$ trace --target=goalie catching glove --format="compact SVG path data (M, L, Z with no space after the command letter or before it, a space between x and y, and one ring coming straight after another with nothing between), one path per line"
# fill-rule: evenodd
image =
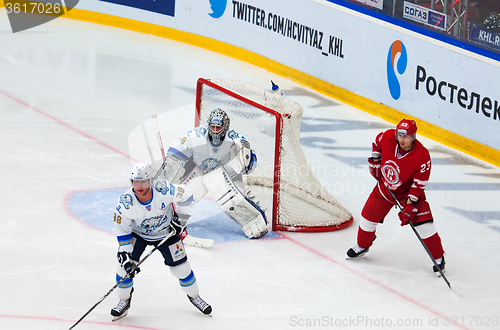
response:
M123 251L117 253L117 257L118 261L122 268L126 271L130 278L132 278L137 274L140 272L140 268L136 267L135 263L131 258L130 254L127 252Z
M174 216L171 221L170 226L173 232L174 232L174 236L180 236L184 231L187 225L188 220L190 216L190 215L181 214L179 215L174 215Z
M257 164L257 156L250 147L250 143L242 137L243 138L234 139L231 148L231 160L229 164L236 173L245 175L249 174L256 168Z
M407 225L414 220L416 215L418 211L418 207L417 207L413 204L406 203L404 210L399 212L398 215L401 221L401 226Z

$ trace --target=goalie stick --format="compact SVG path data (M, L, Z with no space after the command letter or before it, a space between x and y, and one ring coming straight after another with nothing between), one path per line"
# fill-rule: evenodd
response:
M200 248L210 248L214 245L214 241L213 239L205 238L194 237L188 234L187 234L183 240L183 243L187 245L194 246Z
M441 275L441 276L451 290L451 285L449 281L447 279L443 272L435 260L427 247L423 241L423 240L415 228L414 224L410 221L409 222L410 226L422 245L429 256L433 263L439 271ZM386 187L389 191L396 203L396 204L401 212L405 211L404 210L404 209L397 199L394 194L389 188L386 184Z
M161 152L162 157L162 161L164 162L166 157L164 149L160 132L156 114L153 114L152 117L155 127L158 141Z
M194 246L200 248L211 248L214 244L214 240L212 239L194 237L188 234L186 228L185 230L186 237L185 235L182 242L187 245ZM156 133L161 153L163 162L155 176L153 180L156 180L160 173L162 172L166 165L165 161L166 157L162 141L161 135L157 118L157 114L153 114L152 117L156 131Z
M145 260L149 258L151 254L155 252L158 248L170 238L174 235L174 231L170 231L165 238L160 241L158 245L157 245L141 260L118 282L94 305L75 323L68 329L70 330L77 326L85 317L89 314L106 298L124 281L142 264ZM163 218L167 215L165 214Z

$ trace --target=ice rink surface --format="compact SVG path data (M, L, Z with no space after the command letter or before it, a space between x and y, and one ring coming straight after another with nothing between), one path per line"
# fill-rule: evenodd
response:
M132 130L155 114L168 117L168 112L194 103L197 78L226 78L244 81L269 89L271 79L279 84L289 98L301 104L305 110L301 131L301 144L311 166L322 183L354 216L354 224L346 229L327 233L278 233L261 240L247 240L232 223L222 221L208 200L193 207L193 225L197 236L215 236L216 243L212 249L187 248L189 259L198 280L202 297L213 306L213 317L204 316L189 303L175 278L166 269L159 254L151 255L134 281L136 289L128 317L112 324L109 310L118 302L114 292L74 329L148 329L152 330L189 329L500 329L500 169L422 137L418 137L431 152L433 167L427 194L446 253L447 274L453 290L432 273L432 263L409 227L401 227L394 209L377 231L378 239L364 259L345 260L346 250L355 244L360 211L375 182L368 174L366 162L374 136L391 124L256 67L205 50L153 36L61 18L28 31L12 34L4 8L0 11L0 145L2 182L0 224L0 329L68 329L114 285L117 241L111 232L113 207L119 194L127 188L131 158L127 141ZM184 120L174 115L162 138L167 146L177 137L174 127L193 124L191 109Z

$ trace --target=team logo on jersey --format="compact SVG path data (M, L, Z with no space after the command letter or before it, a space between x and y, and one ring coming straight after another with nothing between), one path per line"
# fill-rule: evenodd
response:
M226 9L227 4L227 0L208 0L210 1L210 6L212 11L213 12L208 15L214 18L220 18L224 13Z
M149 205L145 205L145 209L148 211L151 211L152 207L151 209L151 204L147 204Z
M237 133L233 130L232 130L227 133L227 134L229 138L233 140L239 138L239 134Z
M204 159L200 167L203 172L206 173L210 172L211 171L217 167L221 161L218 160L213 158Z
M207 129L203 127L199 126L201 127L198 127L194 128L195 134L196 132L197 137L201 137L206 135L207 131ZM188 134L189 136L189 131Z
M167 221L167 217L165 216L155 216L150 218L146 219L141 222L140 227L143 231L143 234L148 235L150 235Z
M396 74L396 67L398 72L401 76L406 70L407 66L407 53L406 49L404 45L400 40L396 40L391 46L388 53L387 60L387 77L389 90L391 95L393 99L398 100L401 95L401 87ZM401 54L398 60L396 64L396 58L397 54Z
M381 171L390 189L393 190L397 188L401 185L400 179L399 168L397 164L396 165L393 161L389 161L381 167Z
M125 209L129 209L133 204L133 200L131 195L129 194L125 194L120 197L120 203L122 203L125 208Z

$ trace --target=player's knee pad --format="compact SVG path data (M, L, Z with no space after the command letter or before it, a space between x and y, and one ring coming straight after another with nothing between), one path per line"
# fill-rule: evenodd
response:
M202 176L205 186L221 208L229 217L241 226L246 236L250 238L260 238L268 232L267 223L264 211L256 204L249 199L233 182L224 167L220 167Z
M433 222L427 222L419 225L415 225L415 228L423 240L430 237L436 233L436 230Z
M188 261L185 261L185 262L179 265L175 266L169 266L171 272L173 276L179 279L182 279L188 277L192 270L190 265Z
M366 232L374 232L376 231L376 227L378 223L370 221L362 217L359 224L360 228Z

